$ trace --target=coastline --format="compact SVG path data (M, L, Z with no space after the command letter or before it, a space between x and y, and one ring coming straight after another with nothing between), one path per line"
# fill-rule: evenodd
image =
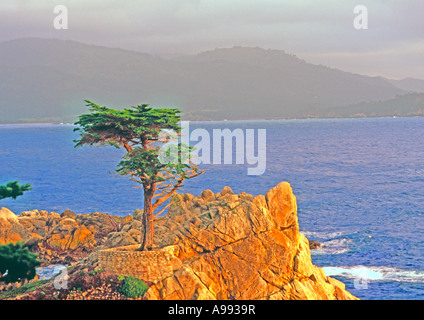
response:
M138 210L124 217L97 212L89 214L77 214L69 209L60 213L41 210L26 211L18 215L4 207L0 209L0 243L8 244L23 241L28 250L38 255L40 273L37 278L21 283L23 290L18 291L20 285L0 284L0 299L27 300L122 300L139 297L144 300L261 300L266 299L287 300L359 300L350 293L343 282L326 275L323 269L312 263L310 241L299 232L296 198L288 182L280 182L264 194L255 197L244 192L236 194L226 185L221 192L214 193L208 189L196 196L192 194L177 194L171 201L170 211L164 216L155 219L156 229L152 251L138 251L143 235L142 211ZM134 277L144 282L146 289L136 297L122 296L122 277ZM66 280L58 293L56 278L45 279L44 271L59 272L59 267L65 271L57 277L66 276Z
M354 117L310 117L288 118L281 118L259 119L219 119L213 120L209 119L207 120L193 119L195 120L187 119L182 119L182 121L187 121L199 123L206 122L253 122L276 121L282 121L305 120L347 120L366 119L370 119L407 118L423 118L423 115L394 115L392 116L376 116ZM43 125L75 125L71 123L43 122L32 122L28 123L0 123L0 126L20 126Z
M4 124L0 123L0 126L17 126L34 125L47 125L60 124L58 123L10 123Z

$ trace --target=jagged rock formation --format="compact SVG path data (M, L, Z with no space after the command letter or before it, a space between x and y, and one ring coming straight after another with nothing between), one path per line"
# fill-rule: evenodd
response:
M14 243L23 240L22 235L25 237L28 237L28 233L24 227L20 224L17 217L13 212L6 208L0 208L0 245L6 244L12 242Z
M312 265L308 239L299 233L296 199L289 184L283 181L264 195L254 197L248 194L234 195L230 188L226 187L222 192L215 195L209 190L204 191L201 196L195 197L188 194L175 196L168 214L156 222L156 230L157 247L174 246L173 274L152 285L146 295L147 299L356 299L345 290L344 284L325 275L324 270Z
M171 254L170 262L172 273L150 284L145 299L332 299L357 299L345 290L344 284L335 279L326 276L323 270L312 264L308 239L299 232L296 199L289 184L283 181L263 195L255 196L243 193L236 196L228 186L216 194L209 190L196 197L190 194L177 194L172 198L168 213L155 221L155 251L165 247ZM22 213L18 217L4 207L0 211L0 244L22 240L29 244L35 243L42 258L55 263L63 263L63 257L74 257L68 262L81 264L80 268L91 270L97 267L96 256L100 249L140 244L142 225L140 211L136 210L133 216L121 217L98 213L76 215L68 210L61 214L36 210ZM78 262L78 258L88 257L85 261Z
M138 234L135 230L131 233L137 238L125 239L116 236L120 228L134 219L130 216L124 217L112 216L102 213L95 212L90 214L76 214L70 210L66 210L61 214L39 210L26 211L17 216L7 208L0 208L0 245L14 242L22 241L35 252L39 254L43 264L56 263L72 263L94 251L106 243L110 246L114 246L122 244L136 243L141 232L139 227ZM132 226L136 226L135 222Z

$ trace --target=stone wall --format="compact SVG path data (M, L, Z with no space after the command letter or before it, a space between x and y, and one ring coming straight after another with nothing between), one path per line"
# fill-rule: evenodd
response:
M141 279L145 281L156 282L172 274L173 270L171 260L173 257L172 250L173 250L172 246L158 250L150 251L136 251L141 245L133 245L129 246L108 249L99 251L99 268L105 271L111 272L124 275L130 275Z

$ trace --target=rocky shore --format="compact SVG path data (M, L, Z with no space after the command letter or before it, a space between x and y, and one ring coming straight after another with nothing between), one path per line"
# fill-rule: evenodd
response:
M324 271L312 264L308 239L299 233L296 199L289 184L283 181L263 195L255 196L244 193L235 195L228 186L216 194L209 190L203 191L201 195L177 194L173 197L167 214L155 220L155 250L172 249L169 274L153 282L145 281L150 287L141 299L246 299L342 299L357 299L346 291L343 283L325 275ZM67 279L70 288L62 290L54 289L51 281L32 280L31 290L3 296L9 299L126 299L116 291L118 284L117 275L99 268L99 253L106 249L140 244L142 226L140 209L125 217L113 216L104 213L76 214L70 210L60 213L32 210L17 215L3 207L0 211L0 244L21 241L39 256L43 266L63 264L68 266ZM3 287L3 292L13 288ZM320 244L312 243L316 248ZM0 299L2 293L0 284Z

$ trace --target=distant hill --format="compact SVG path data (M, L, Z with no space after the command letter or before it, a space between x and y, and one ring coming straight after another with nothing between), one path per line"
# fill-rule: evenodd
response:
M327 115L329 117L376 117L399 116L424 116L424 93L412 93L410 94L402 95L392 99L384 101L364 102L357 104L339 108L332 108L328 110Z
M35 122L73 122L79 114L87 111L83 99L89 99L101 104L119 108L142 103L148 103L154 106L176 107L182 109L184 119L257 119L325 116L330 108L349 106L365 101L387 100L409 92L382 78L363 76L309 63L283 51L241 47L213 50L190 56L167 58L114 48L108 48L70 41L28 38L0 43L0 123Z
M387 79L388 82L399 88L409 92L422 93L424 93L424 80L411 78L406 78L401 80L397 80Z

